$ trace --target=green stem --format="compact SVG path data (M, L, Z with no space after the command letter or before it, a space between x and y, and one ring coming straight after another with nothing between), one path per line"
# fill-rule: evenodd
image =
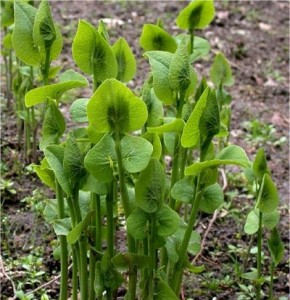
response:
M261 285L260 281L261 277L262 261L262 212L259 212L259 227L257 235L257 246L258 250L257 255L257 275L258 281L256 285L256 299L259 300L261 299Z
M87 243L86 238L83 234L79 239L78 241L80 254L80 282L81 300L87 300L88 298L88 279L87 258ZM76 218L77 223L80 223L82 220L81 213L79 205L79 191L78 186L74 188L73 195L73 202Z
M62 235L59 236L60 243L60 247L61 251L60 255L61 267L61 273L60 292L59 299L62 300L67 300L67 293L68 271L68 256L67 243L66 236ZM65 211L64 200L62 190L56 178L55 182L56 186L56 195L57 201L58 215L59 219L61 219L65 218Z
M193 52L194 46L194 38L195 36L194 32L194 28L191 28L189 34L190 32L190 54L194 53Z
M149 256L150 260L149 273L149 279L148 277L149 283L149 289L148 287L149 292L148 294L149 296L148 300L149 299L153 299L154 297L154 292L155 288L154 283L154 270L156 266L156 255L154 244L155 234L156 220L154 215L151 215L150 229L149 246Z
M75 247L72 247L72 260L73 264L72 275L72 287L73 289L72 294L72 300L77 300L78 298L78 262L77 255Z
M274 261L271 262L270 273L270 280L269 295L269 300L272 300L273 298L273 288L274 272L275 265Z
M120 190L126 221L129 216L131 212L130 204L129 199L126 183L124 165L123 167L123 162L120 143L121 141L120 133L116 131L115 140L115 147L117 158L119 178ZM135 300L136 295L137 277L137 269L135 268L129 271L129 287L127 295L127 299L130 300ZM130 253L135 253L135 244L134 240L132 236L128 234L127 239L128 237L128 249Z
M45 48L45 53L46 51L45 57L45 61L44 65L41 66L41 71L43 79L43 85L48 85L49 77L50 62L51 63L50 57L51 47L47 47L49 48Z
M171 284L173 291L178 295L180 290L180 286L181 282L185 259L185 258L187 254L187 250L190 239L194 226L199 209L201 199L203 194L202 190L200 190L199 182L199 178L198 176L197 185L197 189L192 209L189 217L189 221L186 230L180 247L178 253L179 259L175 265L174 268Z

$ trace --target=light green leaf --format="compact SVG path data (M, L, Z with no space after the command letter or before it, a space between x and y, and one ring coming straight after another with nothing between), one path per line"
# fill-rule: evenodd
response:
M75 100L70 107L70 114L72 118L72 120L79 123L88 122L87 113L87 105L89 101L89 99L87 98L81 98L76 100Z
M33 26L37 9L27 3L19 1L15 1L14 4L15 24L12 36L12 43L17 57L27 65L35 66L39 65L41 61L39 51L33 39Z
M124 167L129 173L135 173L140 172L145 169L149 162L153 151L153 146L146 140L140 137L128 135L125 135L121 141L121 148L122 156Z
M208 41L200 37L195 36L194 39L193 49L193 53L190 56L190 62L192 63L194 62L203 56L207 55L209 53L210 49L210 45Z
M107 189L106 184L102 182L97 180L93 175L90 174L89 173L84 182L84 185L82 186L82 190L92 192L99 195L106 195L107 193Z
M114 166L117 160L115 149L115 144L113 139L110 134L106 134L87 154L84 160L85 167L89 172L92 175L98 180L102 182L109 182L113 180Z
M237 165L246 168L250 167L250 162L245 152L241 147L234 145L230 145L225 148L218 153L215 159L202 162L197 162L186 168L185 173L185 175L196 175L206 169L209 168L217 167L221 165Z
M129 88L115 79L109 79L103 82L93 95L88 104L87 109L89 122L95 127L96 131L101 133L110 132L128 132L138 130L145 124L148 115L146 105L141 99L135 96Z
M94 212L92 211L88 213L85 218L72 229L67 235L67 242L70 244L75 244L76 242L80 237L83 231L87 228L90 223L91 218Z
M55 220L58 219L58 207L56 199L48 199L47 201L46 199L46 204L43 213L45 221L50 224Z
M166 104L170 104L174 103L175 99L174 92L169 83L169 70L173 54L171 53L160 51L150 51L143 54L149 58L149 62L152 69L153 77L153 86L155 94L160 100Z
M154 300L165 300L163 299L177 300L179 299L175 294L173 291L165 281L159 277L158 280L158 282L154 297Z
M281 262L284 256L284 246L279 234L279 233L276 227L272 230L271 235L269 240L268 238L268 246L270 251L271 257L274 262L276 266Z
M140 44L142 48L146 51L158 50L171 52L174 53L177 47L177 45L174 39L163 29L157 25L151 24L144 24L143 27L142 33L140 39Z
M147 236L148 230L148 216L144 211L139 208L136 208L130 215L127 220L127 230L130 235L134 238L138 240L142 240L143 239Z
M54 101L50 100L48 103L45 114L43 123L42 132L42 138L40 148L43 149L47 146L51 144L58 144L59 142L60 137L62 136L65 131L66 127L65 120L57 105Z
M194 193L195 188L193 183L192 178L187 176L180 180L176 182L171 190L171 196L178 201L180 201L186 203L190 203L193 201Z
M257 208L263 213L270 213L274 211L277 207L279 202L279 197L277 189L269 174L264 174L264 175L257 201L256 208Z
M153 151L151 157L154 158L160 159L160 158L162 154L162 145L159 137L157 133L150 133L148 130L142 137L151 143L153 147Z
M76 72L72 70L67 70L62 74L61 81L58 83L44 86L33 89L28 92L25 96L25 105L28 107L41 103L45 102L49 98L59 100L63 94L65 92L71 89L79 87L84 87L88 85L88 82L85 77Z
M71 219L69 218L66 218L62 219L57 219L52 222L52 225L56 235L60 235L67 236L71 229Z
M131 49L130 48L127 42L124 38L119 38L112 47L112 49L115 55L117 61L118 67L118 72L117 79L121 81L122 82L128 82L133 79L134 76L136 72L136 61Z
M266 174L266 173L270 175L270 171L267 166L267 163L265 153L263 148L260 148L257 153L255 159L253 163L253 168L254 176L257 177L260 182L263 178L264 174Z
M201 201L200 206L200 210L204 212L209 214L212 213L223 203L224 199L224 195L222 189L219 184L215 183L215 184L209 186L205 188Z
M174 233L178 228L180 222L180 218L178 214L168 206L163 204L163 206L156 212L157 224L157 235L164 237L168 236Z
M176 91L183 91L187 90L191 82L190 70L189 57L187 46L187 39L183 38L180 43L176 51L172 57L169 69L169 84L171 88L172 89Z
M182 29L191 29L189 30L198 29L202 29L209 25L210 23L213 19L215 14L215 10L213 0L206 0L208 1L200 0L195 0L190 3L180 12L176 21L177 25Z
M68 179L65 175L64 173L63 166L64 149L62 146L58 145L52 145L45 148L44 151L45 156L51 168L54 172L55 176L57 179L62 189L66 194L68 196L72 196L70 184Z
M199 128L200 132L203 137L211 138L215 135L219 133L220 129L220 118L219 107L217 101L216 96L214 91L209 90L206 105L202 113L199 123Z
M230 66L224 55L222 53L218 53L215 57L214 62L211 68L210 73L210 77L212 81L215 85L217 87L221 85L229 86L233 85L234 81L234 79L232 75L232 71Z
M59 55L62 49L63 41L61 33L59 29L54 23L52 18L51 11L49 4L47 0L42 0L36 13L33 28L33 38L34 42L37 46L40 54L41 59L41 63L44 64L46 60L46 56L49 52L50 61L56 59ZM46 49L50 49L49 51Z
M200 136L200 132L199 125L202 114L206 106L208 97L209 97L210 92L210 88L206 88L194 108L186 124L185 125L181 138L181 143L183 147L187 148L196 147L198 144Z
M135 185L135 192L136 204L143 210L148 213L152 213L162 206L165 190L165 176L163 167L157 159L152 159L146 169L141 172L137 181Z
M9 31L3 38L2 42L5 49L5 50L3 49L4 50L3 54L5 51L6 50L11 50L12 48L13 50L12 39L12 35Z
M160 126L154 127L147 127L147 130L152 133L156 133L160 134L168 132L178 132L182 131L185 125L184 120L180 118L176 118L175 120L171 122Z
M112 49L108 43L100 33L89 23L83 20L80 20L78 26L77 32L73 42L72 49L73 58L76 63L80 69L84 72L88 74L93 75L95 80L101 82L109 78L114 78L117 76L118 68L117 62L114 54Z
M44 184L45 184L52 189L55 190L55 178L54 173L49 166L49 165L46 158L45 158L41 161L40 165L32 164L33 169Z
M66 146L64 150L63 166L64 172L67 178L69 178L70 183L72 188L73 188L85 177L86 173L86 171L84 167L84 159L85 153L82 153L82 152L77 143L76 139L73 134L70 134L66 142Z
M272 229L276 226L278 225L280 219L280 215L278 211L276 210L272 211L274 212L268 213L264 213L262 216L262 220L263 226L264 226L268 229Z
M134 268L141 269L147 268L150 263L150 258L147 256L134 254L132 253L127 252L123 253L120 253L115 256L112 258L112 262L117 268L122 270L124 271L129 270L133 270Z

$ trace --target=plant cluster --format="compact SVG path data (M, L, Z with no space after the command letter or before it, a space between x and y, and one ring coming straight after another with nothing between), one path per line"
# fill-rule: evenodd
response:
M271 275L273 279L274 269L283 257L283 245L276 228L279 219L277 190L271 178L263 150L259 151L253 163L249 159L241 147L229 144L231 111L230 107L231 97L225 89L234 83L230 66L222 52L216 55L210 71L211 86L205 78L199 79L193 64L210 51L209 42L195 34L205 27L214 19L215 10L213 1L193 1L179 13L175 24L184 32L174 37L168 33L160 20L155 24L145 24L139 41L152 70L144 83L141 95L137 96L127 85L136 73L136 63L133 53L125 39L121 37L112 45L106 25L101 20L97 28L85 20L80 20L72 46L73 59L81 71L92 78L93 92L91 98L76 99L69 109L76 126L66 133L66 120L59 109L62 95L70 89L88 86L88 79L74 70L67 70L60 75L56 83L49 84L50 63L61 53L62 43L61 33L53 21L47 0L42 0L38 9L25 2L15 1L14 6L15 25L12 35L12 44L18 58L26 64L39 67L44 85L25 92L25 106L30 109L39 104L44 106L40 149L45 153L40 165L34 165L34 170L43 182L55 191L56 199L49 201L44 210L45 219L53 226L59 241L58 253L61 263L61 282L59 299L78 299L78 292L81 299L115 299L121 285L126 286L126 299L179 299L184 269L197 273L203 272L204 266L190 265L189 258L200 251L200 237L195 228L199 212L212 213L224 202L224 194L219 183L218 168L233 164L245 170L257 193L255 208L249 213L245 227L245 232L252 235L257 234L257 267L242 276L254 281L257 299L261 298L263 279L261 260L263 229L270 229L272 233L268 243L272 258ZM122 251L117 251L115 238L125 230L127 248ZM72 296L67 288L69 261L72 261ZM272 279L269 294L271 299L273 283ZM169 155L170 165L165 161Z

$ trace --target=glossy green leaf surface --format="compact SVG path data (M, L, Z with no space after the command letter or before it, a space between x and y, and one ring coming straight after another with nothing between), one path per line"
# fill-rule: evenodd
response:
M200 0L195 0L190 3L180 12L176 21L177 25L182 29L201 29L207 27L213 19L215 14L215 10L213 0L206 0L208 1Z
M199 125L202 114L206 106L208 97L210 93L210 89L208 87L202 94L200 98L194 108L186 124L185 125L181 138L181 143L183 147L187 148L196 147L198 144L200 137L200 132Z
M37 46L39 51L42 63L44 63L46 58L48 48L50 49L49 52L50 60L56 59L59 55L62 49L63 41L61 33L58 27L54 23L52 18L51 11L49 4L47 0L42 0L36 13L33 28L33 38L34 42Z
M215 183L215 184L209 186L205 188L200 205L200 210L204 212L209 214L212 213L223 203L224 199L224 195L222 189L219 184Z
M149 51L144 54L149 58L149 62L153 73L153 86L155 94L163 103L167 104L171 104L175 102L174 92L169 83L169 70L173 55L174 54L162 51Z
M69 90L75 88L80 87L84 87L88 85L88 82L85 77L76 72L72 70L67 70L61 75L59 83L44 86L33 89L28 92L25 96L25 105L28 107L41 103L45 102L49 98L59 100L64 93Z
M217 87L221 84L226 86L230 86L234 84L234 79L232 75L232 71L229 63L226 59L224 55L222 53L218 53L215 57L214 62L211 68L210 73L210 77L212 81L215 85Z
M281 262L284 256L284 246L279 234L279 233L276 227L272 230L271 235L269 240L268 238L268 246L270 251L271 257L274 262L276 266Z
M177 48L177 45L173 37L163 29L157 25L151 24L144 24L143 27L142 33L140 39L140 44L142 48L146 51L150 51L157 50L166 51L174 53Z
M15 24L12 36L12 43L17 57L26 64L33 66L39 65L41 60L40 56L39 51L33 39L33 27L36 13L37 9L27 3L19 1L15 1L14 4Z
M76 100L75 100L70 107L70 114L72 118L72 120L78 123L88 122L87 113L87 105L89 101L89 99L87 98L81 98Z
M68 179L65 175L64 171L63 166L64 149L62 146L58 145L52 145L45 148L44 151L45 156L51 168L54 172L55 176L57 179L62 189L66 194L67 196L71 196L72 192L71 191L71 187Z
M141 172L135 186L135 194L136 202L137 206L143 210L148 213L152 213L158 210L158 208L162 206L165 190L165 177L164 170L160 162L156 159L152 159L146 169Z
M86 73L94 76L95 80L101 82L109 78L116 78L118 71L118 67L116 59L112 49L108 43L100 33L89 23L83 20L79 20L77 32L73 42L72 49L73 58L76 63L81 70Z
M89 122L95 127L96 131L101 133L118 131L123 133L138 130L145 124L148 115L146 105L140 98L136 97L130 89L120 82L115 79L109 79L103 82L93 95L88 104L87 109Z
M153 147L151 143L144 139L140 137L128 135L125 135L121 141L121 148L122 156L124 167L129 173L136 173L141 171L145 169L149 162L153 151Z
M102 182L109 182L113 180L114 169L114 165L117 160L115 149L115 143L111 135L107 134L87 153L87 154L84 160L84 165L88 172L92 175L98 180Z
M263 178L256 206L262 213L270 213L276 209L278 205L279 201L279 197L277 189L269 174L266 173Z
M117 62L118 66L118 70L117 79L121 81L122 82L128 82L133 79L134 76L136 72L136 61L132 51L127 42L124 38L119 38L112 47L112 49L115 55Z
M230 145L225 148L218 153L215 159L210 160L202 162L197 162L193 164L185 169L185 175L196 175L206 169L209 168L217 167L221 165L237 165L245 168L250 167L250 162L245 152L241 147L234 145Z

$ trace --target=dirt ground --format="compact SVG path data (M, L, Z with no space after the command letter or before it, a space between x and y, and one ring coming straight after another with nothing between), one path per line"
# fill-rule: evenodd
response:
M211 54L196 63L195 67L198 73L207 76L215 53L222 51L231 63L236 83L228 90L232 96L232 128L230 142L244 147L249 157L253 158L258 148L264 146L274 179L279 191L281 207L281 219L279 227L286 247L285 256L276 273L278 279L275 283L275 294L288 297L289 293L289 167L289 10L289 1L232 1L222 0L216 2L216 17L213 23L205 30L198 32L198 36L205 37L211 43ZM186 5L186 1L74 1L51 1L54 18L60 25L64 38L64 47L63 52L55 65L63 65L63 70L70 68L78 70L71 58L71 43L76 31L78 19L84 19L96 25L101 18L107 20L113 42L120 36L125 37L138 59L138 69L135 79L129 84L138 94L149 69L148 63L142 56L142 51L138 42L144 23L155 23L160 16L167 30L171 33L179 33L174 21L179 11ZM15 196L8 192L2 193L2 217L9 226L1 227L2 239L1 244L3 261L5 269L5 258L26 255L31 251L31 245L40 247L45 254L43 265L48 278L57 273L59 266L52 258L52 242L54 237L50 229L43 225L35 213L30 211L21 200L38 187L43 194L48 193L41 186L40 182L28 168L24 168L16 134L17 129L15 117L1 104L1 155L7 169L3 174L4 178L14 182ZM235 187L242 182L234 178L229 184L227 196L232 202L230 212L221 211L208 236L203 254L196 263L206 265L207 272L203 275L187 276L184 285L184 299L237 299L239 287L235 284L233 255L229 250L229 244L241 250L250 241L243 233L243 220L237 220L238 211L246 216L251 201L241 186ZM1 292L2 299L7 299L12 294L12 285L2 276ZM202 215L199 220L201 225L198 229L202 235L212 216ZM54 300L57 293L57 283L49 287L49 294ZM249 120L263 131L255 135L251 130ZM76 97L91 97L88 89L79 92ZM17 282L17 274L23 270L9 270L6 265L6 271L10 272ZM1 99L7 96L2 79ZM255 299L248 293L244 299ZM67 111L68 105L63 105L63 111ZM46 241L40 240L43 235L47 237ZM206 282L212 282L211 287Z

